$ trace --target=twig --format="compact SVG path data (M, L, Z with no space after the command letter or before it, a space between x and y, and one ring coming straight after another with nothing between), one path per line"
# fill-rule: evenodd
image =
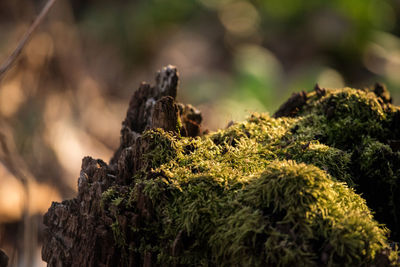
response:
M6 60L0 67L0 82L4 76L5 73L9 70L20 54L30 38L33 33L40 24L56 1L57 0L48 0L46 4L41 11L29 28L25 33L14 50Z

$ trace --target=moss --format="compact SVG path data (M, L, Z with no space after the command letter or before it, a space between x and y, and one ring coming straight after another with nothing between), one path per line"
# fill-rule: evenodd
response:
M146 131L142 136L143 142L147 144L150 147L146 147L144 152L142 156L143 160L147 164L146 168L155 168L166 162L167 162L173 159L177 153L179 153L176 140L177 138L171 133L165 132L160 129Z
M124 235L118 222L119 221L115 221L111 226L113 233L114 239L117 246L122 247L126 246L125 235Z
M398 252L389 249L390 240L399 241L398 219L400 215L399 184L400 153L393 150L389 140L400 138L392 128L396 124L397 108L381 101L370 91L345 88L340 90L327 90L323 97L313 92L307 94L307 103L294 118L272 118L265 114L252 114L246 121L203 137L189 138L177 136L159 129L145 132L142 137L149 146L144 149L142 170L136 173L128 193L115 190L103 194L104 208L111 207L136 214L144 213L139 207L141 193L145 195L152 207L151 215L136 226L125 229L126 244L133 243L141 245L130 249L144 258L146 253L151 252L157 265L212 266L279 266L302 265L356 266L377 264L382 257L395 263Z
M180 116L178 116L177 119L176 131L178 136L181 136L181 130L183 126L182 121Z
M128 256L126 238L126 234L122 229L117 219L111 226L115 243L120 250L121 250L121 262L126 266L128 262Z
M356 177L359 187L359 191L363 193L370 202L370 206L376 213L377 218L381 221L386 223L395 235L396 240L399 241L400 223L400 200L399 196L400 178L400 153L392 150L390 146L370 138L366 136L357 151L357 156L354 160L357 164L357 170L360 175Z
M268 264L285 266L292 265L314 265L325 257L329 259L322 264L353 265L366 264L372 261L374 254L385 245L385 229L379 228L378 223L374 222L364 200L343 184L332 180L325 172L313 166L291 162L280 161L271 163L260 176L255 178L243 192L240 198L243 203L252 208L253 212L262 212L262 217L265 223L261 224L264 228L262 233L257 233L259 238L253 237L264 250L265 260ZM246 253L238 257L246 260ZM226 229L229 224L229 218L227 223L222 223ZM224 235L224 231L219 231L220 235ZM319 247L314 246L321 242Z
M118 197L118 192L115 187L110 187L104 192L102 194L100 205L101 208L104 209L106 208L104 207Z
M303 119L304 126L311 125L316 130L312 131L318 139L331 146L347 149L360 142L362 136L366 135L378 138L386 138L389 129L385 128L384 124L387 119L387 115L383 106L379 103L378 98L374 93L366 90L358 90L347 88L339 90L331 90L324 96L316 100L314 93L310 93L310 99L304 111L299 114ZM305 132L308 128L304 129L300 123L299 127Z

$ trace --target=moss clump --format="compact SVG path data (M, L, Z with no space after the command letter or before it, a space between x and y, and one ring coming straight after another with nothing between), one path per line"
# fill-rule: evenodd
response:
M391 231L391 238L396 241L400 240L400 187L400 169L398 148L392 145L400 139L399 124L399 107L394 106L375 94L372 90L358 90L346 88L339 90L328 90L324 96L319 96L314 92L309 93L309 99L306 106L296 115L299 120L296 126L298 130L295 135L297 140L316 141L336 149L350 157L351 161L343 160L348 163L336 169L331 167L328 172L338 179L346 182L365 198L369 207L375 212L375 217L378 221L387 225ZM341 160L335 160L332 164L337 164Z
M102 207L139 214L145 210L152 214L139 223L125 229L125 244L137 244L128 250L143 259L150 251L158 265L219 266L273 266L312 265L351 266L381 264L397 264L397 252L389 249L391 240L399 241L398 219L400 215L399 184L400 154L389 144L400 137L391 127L396 124L398 108L386 103L370 91L345 88L341 90L326 90L323 96L314 92L308 93L306 105L292 118L272 118L264 114L252 114L246 122L235 124L227 129L201 137L191 138L177 137L161 130L146 132L142 137L151 141L143 155L145 164L142 171L137 173L130 186L131 193L106 192L102 201L111 203ZM385 228L382 224L386 224L392 232ZM144 193L146 200L140 198Z
M143 162L147 164L144 169L150 168L155 168L166 162L172 161L178 152L176 144L176 138L173 134L169 132L165 132L159 129L147 131L143 134L142 138L147 145L149 146L145 148L143 152Z
M211 238L219 265L228 266L236 265L245 266L261 266L266 265L279 266L310 266L318 264L329 265L354 265L367 264L372 262L376 253L385 246L385 230L378 227L366 205L364 200L343 184L333 180L322 171L314 166L284 161L273 161L264 172L256 176L249 182L248 186L237 195L238 205L231 214L218 220L218 227Z
M356 178L359 185L359 191L364 193L365 197L371 202L370 206L376 213L378 220L385 222L392 231L393 237L396 241L400 241L400 156L400 152L395 152L389 145L367 137L362 139L362 143L355 152L354 160L357 164L356 167L359 174Z

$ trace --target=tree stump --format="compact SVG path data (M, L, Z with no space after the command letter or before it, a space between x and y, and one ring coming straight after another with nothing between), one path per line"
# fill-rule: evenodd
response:
M121 135L121 144L108 164L101 160L85 157L82 162L82 169L78 181L78 196L74 199L52 204L44 219L44 223L47 227L45 240L42 252L42 258L51 266L125 266L126 261L122 261L122 250L116 246L112 229L114 221L113 217L103 211L101 207L102 194L115 184L128 185L132 183L132 178L139 170L147 168L148 162L143 160L142 155L148 148L157 144L141 136L145 130L160 128L182 136L188 136L193 137L201 135L201 113L190 105L186 105L175 102L179 80L177 69L173 66L169 65L157 73L156 84L152 86L143 82L131 98L126 117L122 124ZM152 208L146 196L142 195L140 204L141 214L128 213L125 215L119 215L121 226L125 228L129 225L136 225L145 217L152 216L149 212ZM151 257L149 253L142 260L131 255L128 260L130 266L134 266L140 262L145 262L146 267L151 265Z
M168 66L158 72L154 87L143 82L131 98L126 117L122 124L120 146L108 164L101 160L85 156L78 182L78 195L74 199L52 204L43 219L46 226L42 257L50 266L280 266L308 265L312 266L343 265L387 266L399 264L394 241L399 241L400 195L400 140L400 109L392 105L387 90L381 85L371 89L358 90L346 88L339 90L321 89L318 85L313 92L294 94L273 117L263 114L253 114L244 123L235 123L218 132L202 135L200 112L193 107L175 102L179 80L176 67ZM392 232L382 227L384 222Z

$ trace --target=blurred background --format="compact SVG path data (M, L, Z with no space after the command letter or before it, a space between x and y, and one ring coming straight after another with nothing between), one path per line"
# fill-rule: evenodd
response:
M347 86L359 88L370 86L378 81L386 84L396 104L400 104L400 0L309 0L305 1L297 0L130 0L58 0L15 64L0 83L0 247L10 256L10 266L43 266L40 257L41 227L42 215L54 201L71 198L75 195L82 157L87 155L107 161L119 144L119 131L130 97L141 81L154 82L154 73L164 65L177 65L181 78L178 101L194 104L204 114L204 127L213 130L223 128L230 120L241 120L252 111L272 113L295 91L312 89L317 82L322 87L333 88ZM45 4L44 0L0 0L0 61L4 61L15 47L22 35Z

